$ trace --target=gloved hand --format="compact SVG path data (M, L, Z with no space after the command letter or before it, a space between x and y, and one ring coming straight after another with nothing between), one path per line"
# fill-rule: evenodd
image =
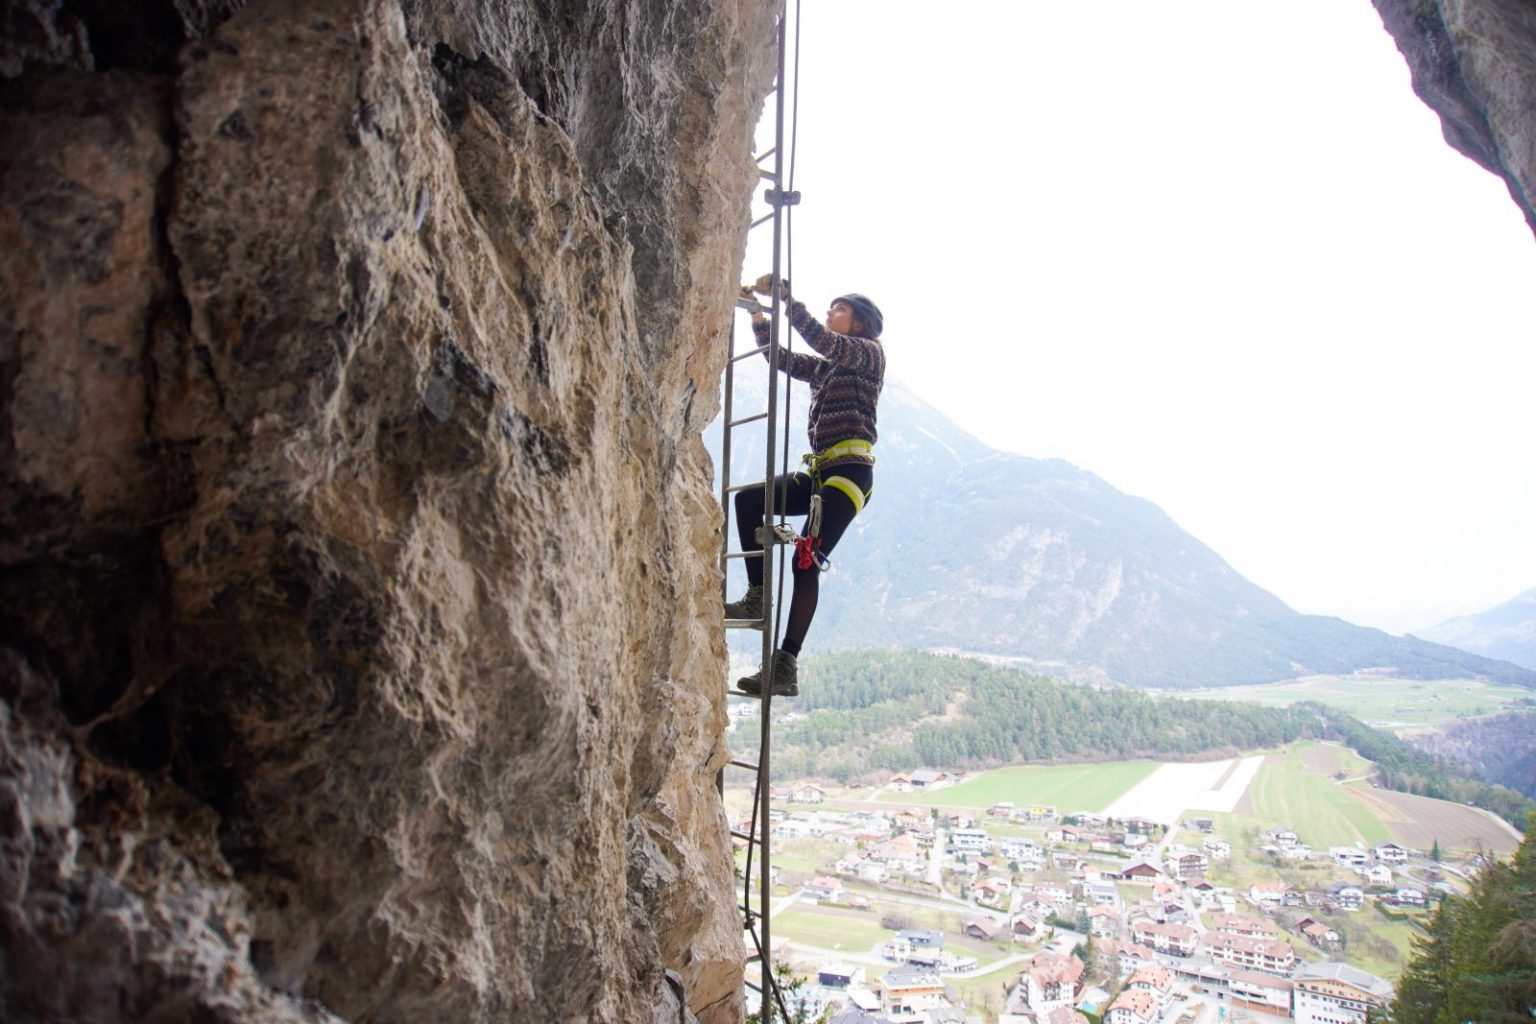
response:
M753 290L761 295L768 296L773 294L773 276L770 272L760 276L753 285ZM783 280L780 285L779 296L782 301L786 302L790 300L789 281Z

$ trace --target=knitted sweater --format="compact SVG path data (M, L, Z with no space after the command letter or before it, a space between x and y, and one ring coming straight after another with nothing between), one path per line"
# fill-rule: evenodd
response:
M814 318L800 301L790 302L787 316L792 326L821 357L780 349L779 367L794 378L811 384L808 435L813 451L820 452L842 441L861 439L874 443L877 439L876 407L883 384L885 357L880 342L830 331ZM766 359L769 354L770 323L754 323L754 332ZM872 463L874 458L851 454L828 462L823 467L849 462Z

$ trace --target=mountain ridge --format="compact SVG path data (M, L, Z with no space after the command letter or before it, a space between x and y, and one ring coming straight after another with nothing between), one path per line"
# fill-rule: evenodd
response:
M1536 588L1532 588L1507 601L1481 612L1453 618L1415 634L1422 638L1488 657L1504 660L1536 671Z

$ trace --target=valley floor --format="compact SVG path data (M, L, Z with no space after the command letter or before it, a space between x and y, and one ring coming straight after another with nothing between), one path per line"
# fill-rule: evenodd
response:
M969 776L946 774L933 787L917 787L903 776L880 788L781 783L774 803L773 856L779 898L796 898L773 916L773 933L782 955L810 979L832 958L859 965L872 981L895 964L891 944L902 927L942 931L950 969L943 977L952 997L989 1021L1000 1012L1000 972L1011 987L1028 959L1052 936L1074 945L1089 906L1114 905L1123 941L1132 938L1131 922L1146 911L1149 886L1109 880L1139 862L1157 865L1185 903L1174 917L1200 929L1215 907L1275 920L1298 961L1340 960L1390 980L1402 970L1427 909L1411 901L1463 889L1478 850L1508 855L1520 838L1505 822L1476 808L1377 789L1366 780L1371 766L1347 747L1307 741L1266 753L1207 762L1150 762L1010 767ZM1020 895L1053 885L1073 893L1045 928L1024 936L1015 933ZM744 789L726 790L734 819L744 817L751 801ZM1329 944L1302 933L1298 922L1320 924L1338 937ZM1203 896L1180 877L1181 863L1199 865ZM1288 894L1271 908L1258 902L1266 885ZM1403 860L1387 868L1378 858L1400 850ZM1150 836L1126 829L1139 818ZM1437 843L1444 862L1428 856ZM977 848L958 849L958 836Z

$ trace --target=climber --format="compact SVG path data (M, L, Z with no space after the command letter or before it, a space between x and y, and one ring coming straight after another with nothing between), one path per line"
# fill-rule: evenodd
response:
M787 281L778 286L780 299L787 304L789 322L819 356L779 350L779 369L811 386L808 431L812 453L805 456L803 469L775 477L775 509L791 516L808 516L793 559L793 590L787 626L772 663L772 695L797 695L797 658L817 607L821 567L872 492L877 403L883 384L886 357L879 339L884 322L878 307L865 296L851 293L832 300L824 328L790 292ZM764 488L759 486L737 492L735 502L738 532L743 552L763 550L757 532L764 524ZM763 557L745 559L749 587L742 599L726 604L726 619L754 619L763 616ZM753 312L753 331L766 359L771 341L769 319L759 310ZM763 681L761 669L736 684L743 692L761 697ZM820 496L819 537L809 516L815 496ZM771 276L758 281L758 291L771 294Z

